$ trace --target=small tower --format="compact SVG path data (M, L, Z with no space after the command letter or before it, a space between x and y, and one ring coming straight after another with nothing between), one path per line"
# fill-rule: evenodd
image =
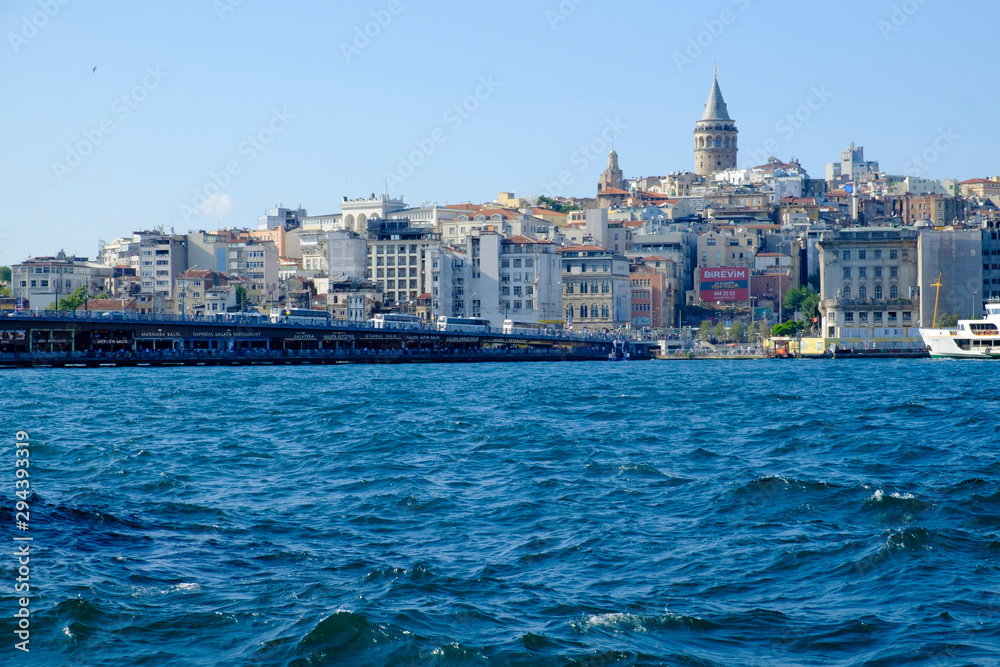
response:
M711 90L702 117L697 123L694 131L695 139L695 173L700 176L709 177L721 170L737 168L737 141L738 131L734 122L730 117L718 83L716 70Z
M601 174L598 185L598 193L602 192L611 188L615 188L624 189L624 182L623 173L618 164L618 155L612 147L608 157L608 168Z

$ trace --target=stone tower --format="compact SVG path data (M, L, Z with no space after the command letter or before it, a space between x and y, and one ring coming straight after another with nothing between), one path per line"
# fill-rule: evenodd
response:
M602 192L611 188L624 189L624 182L623 173L619 166L617 153L612 149L609 154L608 159L608 168L601 174L598 185L598 193Z
M718 83L716 74L702 117L697 123L694 131L695 139L695 173L701 176L710 177L716 172L737 167L737 139L738 131L734 122L730 117Z

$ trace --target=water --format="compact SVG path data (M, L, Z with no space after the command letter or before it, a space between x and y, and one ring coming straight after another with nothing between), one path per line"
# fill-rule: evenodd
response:
M426 665L997 665L1000 652L1000 453L995 363L945 360L859 361L740 361L443 365L264 368L7 371L0 413L4 436L2 525L3 609L14 610L13 510L13 434L18 427L31 433L32 618L29 656L14 650L10 612L0 623L0 655L40 665L222 665L415 664Z

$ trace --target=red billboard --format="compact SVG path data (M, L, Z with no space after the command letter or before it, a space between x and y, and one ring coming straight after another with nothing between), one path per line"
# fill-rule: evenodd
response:
M714 268L700 268L700 298L702 302L726 302L747 301L749 297L749 267L714 267Z

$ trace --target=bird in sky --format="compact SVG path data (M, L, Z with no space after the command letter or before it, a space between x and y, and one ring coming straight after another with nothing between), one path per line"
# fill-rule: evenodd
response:
M94 66L92 72L92 73L96 73L97 66Z

